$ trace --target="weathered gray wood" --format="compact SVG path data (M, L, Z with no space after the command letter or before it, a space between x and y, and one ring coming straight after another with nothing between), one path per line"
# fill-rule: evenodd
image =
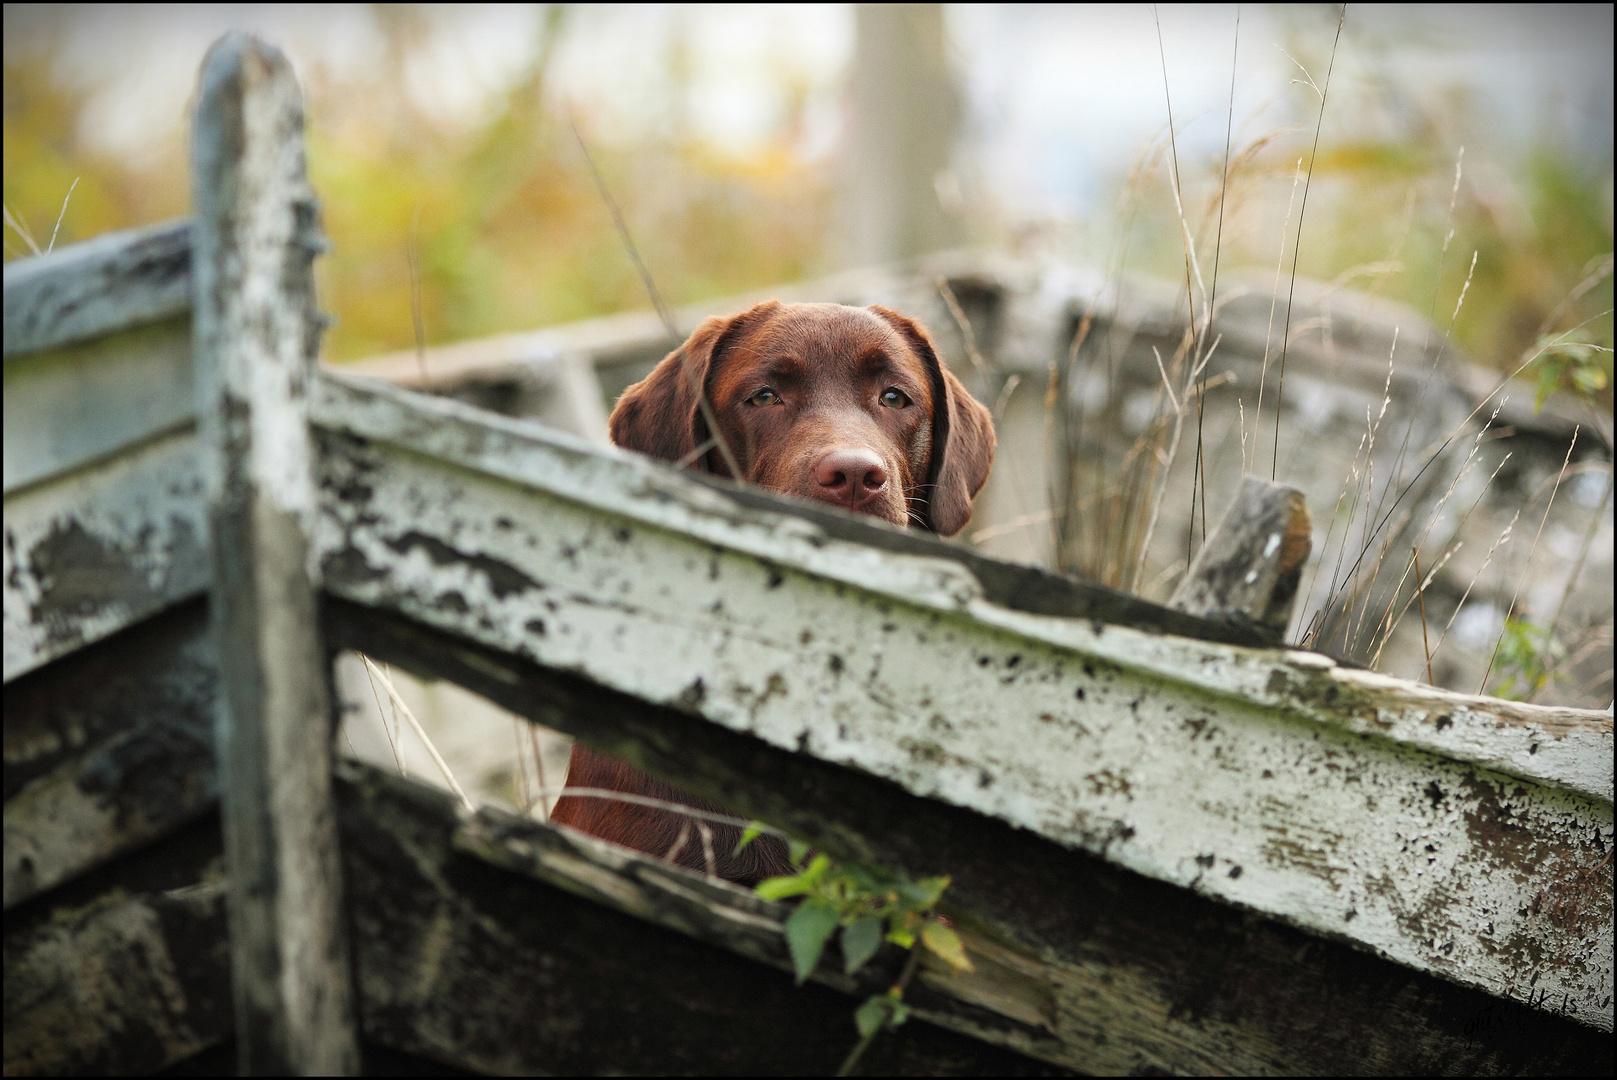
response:
M108 234L49 254L4 264L4 357L8 370L12 359L183 315L191 304L190 219L180 219L158 225Z
M345 762L342 795L346 852L354 894L356 953L367 1038L486 1073L831 1073L856 1040L851 1013L861 997L881 990L896 975L895 955L882 956L856 981L842 976L834 949L810 985L798 989L788 973L778 905L581 836L489 810L468 821L436 792ZM1041 1073L1049 1068L1005 1049L1010 1042L993 1027L1013 1022L919 988L935 1009L876 1048L873 1074ZM993 1040L986 1043L928 1023L951 1010L976 1019Z
M843 260L862 265L896 262L952 245L962 233L957 219L941 203L946 196L959 200L958 180L949 192L954 142L962 115L962 100L951 76L942 8L939 4L868 4L856 9L854 50L850 66L850 127L843 179Z
M216 671L204 604L194 603L148 621L97 648L83 650L5 686L4 902L6 910L121 854L140 847L211 810L217 798L213 748Z
M179 428L63 477L5 495L3 565L4 677L7 682L200 593L207 585L210 575L204 504L194 432Z
M211 47L202 67L193 143L195 322L198 404L212 546L213 584L211 599L222 691L217 726L239 1058L243 1073L351 1073L358 1067L334 818L330 800L330 708L326 658L320 638L308 529L315 511L306 403L322 322L314 297L313 257L323 246L316 201L305 174L301 93L286 57L252 37L231 33Z
M4 372L4 487L6 493L69 471L133 444L190 423L195 411L189 317L182 316L133 328L89 341L6 362Z
M1611 720L1602 714L1541 709L1435 691L1287 650L1252 650L1011 609L993 601L966 565L898 545L853 542L901 533L823 513L818 519L770 513L754 496L696 483L643 459L598 451L510 423L481 423L464 407L324 380L317 406L328 500L320 540L329 591L690 713L771 744L882 776L914 792L994 817L1156 878L1383 951L1406 965L1502 994L1535 977L1592 1025L1611 1026L1610 924L1567 928L1531 914L1535 896L1584 888L1611 841ZM1524 847L1497 842L1498 800L1506 799L1530 842ZM1610 887L1594 882L1591 905L1610 905Z
M1235 501L1195 556L1168 606L1209 618L1260 627L1279 641L1289 625L1300 578L1311 548L1311 525L1304 497L1298 490L1247 476Z
M224 890L216 875L178 888L129 893L118 887L69 902L15 926L8 915L5 942L5 1075L141 1075L153 1073L220 1042L230 1034L229 955L225 931Z
M1130 872L981 815L903 791L899 786L600 688L572 673L548 669L376 612L334 600L328 609L334 640L422 673L438 673L547 724L556 724L647 769L675 777L741 810L783 823L828 851L918 871L951 873L950 910L975 952L980 978L947 981L922 971L921 990L939 994L924 1005L939 1022L1048 1060L1103 1074L1159 1072L1299 1075L1353 1064L1354 1071L1395 1075L1445 1071L1487 1073L1599 1071L1612 1052L1607 1035L1561 1016L1533 990L1504 1000L1413 971L1341 941L1330 941ZM461 849L768 962L768 942L694 911L726 890L693 886L679 901L633 869L628 879L602 874L589 841L552 843L532 827L492 813L463 826L449 794L433 792L409 800L437 819ZM469 895L498 891L460 876ZM404 791L380 776L366 788ZM522 900L504 910L529 913L538 905ZM1495 819L1512 817L1509 802L1492 808ZM606 866L628 867L637 857L620 855ZM1506 1017L1516 1030L1491 1025Z

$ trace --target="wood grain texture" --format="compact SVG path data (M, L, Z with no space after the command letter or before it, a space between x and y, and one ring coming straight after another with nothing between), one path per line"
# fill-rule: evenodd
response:
M1540 709L1435 691L1286 649L1246 649L1094 621L1037 615L996 604L965 565L884 545L855 544L803 517L779 515L644 461L596 452L509 424L476 424L468 413L389 390L353 394L339 410L331 382L319 405L328 511L320 539L329 591L761 739L764 743L885 778L918 795L979 812L1138 872L1380 951L1415 968L1504 995L1527 983L1549 988L1590 1024L1610 1028L1611 971L1609 878L1589 877L1611 845L1611 719L1602 714ZM1564 926L1534 913L1537 896L1584 895L1591 918Z
M301 91L285 55L251 36L231 33L212 45L202 65L193 140L195 329L200 457L208 505L213 573L210 602L221 679L215 737L228 880L233 990L241 1072L252 1074L348 1074L359 1067L332 796L329 666L320 637L308 531L315 512L307 402L322 322L314 294L313 258L323 245L316 200L306 178Z
M974 812L912 794L888 781L776 747L692 716L603 689L576 674L544 668L361 606L332 602L329 639L408 669L454 680L540 722L556 726L738 809L785 825L827 852L924 873L951 873L950 910L982 959L986 977L974 986L921 979L955 1004L934 1007L936 1021L1085 1073L1231 1072L1284 1075L1556 1072L1598 1071L1612 1056L1607 1035L1547 1008L1536 990L1501 998L1408 968L1363 950L1129 871ZM541 877L581 865L535 839L527 826L495 826L458 831L458 847ZM609 881L588 863L569 890L624 910L655 910L701 934L701 925L670 903L661 906L637 878ZM430 798L447 834L452 797L432 791ZM494 850L514 838L515 851Z
M213 743L217 674L204 604L194 601L5 686L5 906L6 910L118 856L141 847L212 810L217 800Z
M4 264L4 357L8 369L12 359L183 315L191 305L191 220L180 219L153 226L107 234L45 255Z
M1169 602L1170 607L1217 620L1256 626L1272 634L1278 644L1291 620L1299 582L1311 548L1310 518L1303 495L1294 489L1247 476L1237 496L1195 556Z

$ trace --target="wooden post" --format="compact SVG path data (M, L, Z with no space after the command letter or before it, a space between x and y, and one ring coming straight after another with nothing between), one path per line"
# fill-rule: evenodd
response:
M279 51L249 36L231 33L212 46L202 65L193 146L193 197L196 211L194 332L203 469L208 494L213 570L211 601L222 688L216 731L228 890L235 1024L242 1074L356 1073L358 1060L331 788L331 717L310 536L316 506L306 404L322 322L315 300L312 261L325 244L305 171L301 93L290 65Z
M856 38L849 79L851 129L844 178L844 259L854 265L895 262L948 246L959 238L959 230L942 205L943 198L958 199L958 183L948 169L961 111L960 96L948 70L943 8L941 4L859 4L855 8Z
M1280 639L1289 623L1302 569L1311 550L1311 524L1304 497L1299 490L1250 477L1244 478L1241 491L1195 557L1167 606L1208 618L1249 624Z

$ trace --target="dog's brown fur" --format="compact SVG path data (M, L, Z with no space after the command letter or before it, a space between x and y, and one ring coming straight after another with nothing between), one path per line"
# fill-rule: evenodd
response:
M745 482L949 536L963 529L992 464L995 441L990 414L946 368L921 325L887 308L768 302L735 316L709 318L644 380L624 392L609 421L617 445L728 477L724 455L714 445L696 395L704 394ZM677 846L676 862L698 870L708 867L705 846L683 815L600 799L562 797L553 820L661 857ZM609 788L720 812L720 808L579 744L574 748L567 786ZM789 870L782 845L761 839L737 856L732 854L739 832L732 827L714 827L712 851L717 874L746 883Z

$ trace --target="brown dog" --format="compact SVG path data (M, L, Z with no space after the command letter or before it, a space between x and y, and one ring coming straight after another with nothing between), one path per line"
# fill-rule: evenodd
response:
M925 332L915 321L885 308L768 302L733 317L708 319L646 378L624 392L609 421L616 445L730 477L720 439L738 463L742 481L943 535L954 535L970 520L972 500L987 479L996 445L990 415L945 367ZM563 796L555 807L554 820L619 843L701 870L712 866L723 877L747 883L790 870L783 846L766 838L733 855L739 829L715 825L707 838L686 815L613 801ZM720 808L579 744L573 751L567 786L601 788L722 812ZM717 421L717 440L698 402L698 387Z

